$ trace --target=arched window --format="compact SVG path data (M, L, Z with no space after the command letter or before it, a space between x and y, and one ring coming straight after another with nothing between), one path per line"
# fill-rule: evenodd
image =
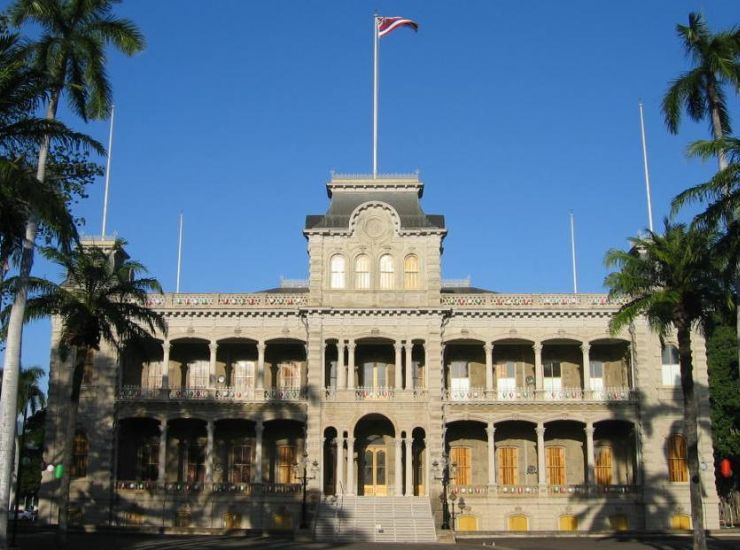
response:
M419 261L416 255L411 254L406 257L404 261L404 289L418 289L420 285L419 270Z
M664 386L676 386L680 384L680 368L679 353L677 347L673 345L664 345L662 349L662 382Z
M380 275L380 288L385 290L394 288L394 276L393 259L391 255L387 254L381 256L379 261Z
M669 482L688 482L687 453L686 441L683 435L679 434L672 434L668 440L668 460Z
M330 265L331 275L330 284L332 289L341 289L345 288L345 258L341 255L338 254L331 257Z
M370 261L368 256L364 254L357 256L355 263L355 289L370 289Z
M73 444L73 457L71 470L70 474L72 478L78 478L85 477L87 472L89 445L87 435L82 431L77 431L74 437Z

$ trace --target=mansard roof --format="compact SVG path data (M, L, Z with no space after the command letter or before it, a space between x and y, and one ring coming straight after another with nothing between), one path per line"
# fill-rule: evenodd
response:
M333 175L331 180L327 185L328 194L331 200L329 207L324 215L310 215L306 217L305 229L348 229L352 213L361 205L368 202L382 202L392 207L398 214L402 229L445 229L444 215L426 215L419 202L423 192L423 185L415 174L398 176L379 176L375 178L367 176L347 176Z

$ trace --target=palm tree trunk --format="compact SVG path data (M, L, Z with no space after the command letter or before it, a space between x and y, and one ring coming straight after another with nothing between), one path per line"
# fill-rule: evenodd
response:
M73 461L74 441L76 433L78 411L81 387L83 377L89 355L87 348L77 347L74 362L74 368L71 381L71 389L63 450L63 476L61 482L59 498L58 525L56 541L58 549L66 547L68 541L69 511L70 490Z
M32 214L26 225L26 231L22 249L17 288L9 317L4 362L4 382L2 386L0 413L0 550L7 549L8 504L13 461L12 450L16 427L17 413L17 393L20 370L21 342L28 290L27 286L34 260L35 240L38 228L36 216ZM44 182L50 141L47 135L43 141L40 148L37 171L37 180ZM51 96L47 112L47 120L55 120L61 90L55 90Z
M676 323L679 352L684 411L684 434L686 439L692 525L693 531L693 550L706 550L706 536L704 528L704 520L702 496L702 490L698 446L698 429L697 425L698 407L695 395L695 388L693 378L693 367L691 345L690 324L681 321Z

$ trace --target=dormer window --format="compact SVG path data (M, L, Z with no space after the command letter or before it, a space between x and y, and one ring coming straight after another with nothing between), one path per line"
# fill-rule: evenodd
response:
M345 288L345 258L341 255L338 254L331 257L330 264L331 277L330 284L332 289L341 289Z
M419 261L417 256L413 254L406 256L404 263L404 289L419 289Z
M391 255L385 254L379 258L380 278L380 288L384 290L394 289L394 274L393 259Z
M355 263L355 289L367 290L370 289L370 260L368 256L364 254L357 256Z

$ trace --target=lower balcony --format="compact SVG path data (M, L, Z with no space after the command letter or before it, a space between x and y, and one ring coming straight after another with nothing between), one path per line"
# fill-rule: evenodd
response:
M301 483L206 483L170 482L162 484L156 481L118 480L115 485L118 492L143 492L159 494L170 494L174 495L183 494L229 494L249 496L256 495L293 495L301 493Z

